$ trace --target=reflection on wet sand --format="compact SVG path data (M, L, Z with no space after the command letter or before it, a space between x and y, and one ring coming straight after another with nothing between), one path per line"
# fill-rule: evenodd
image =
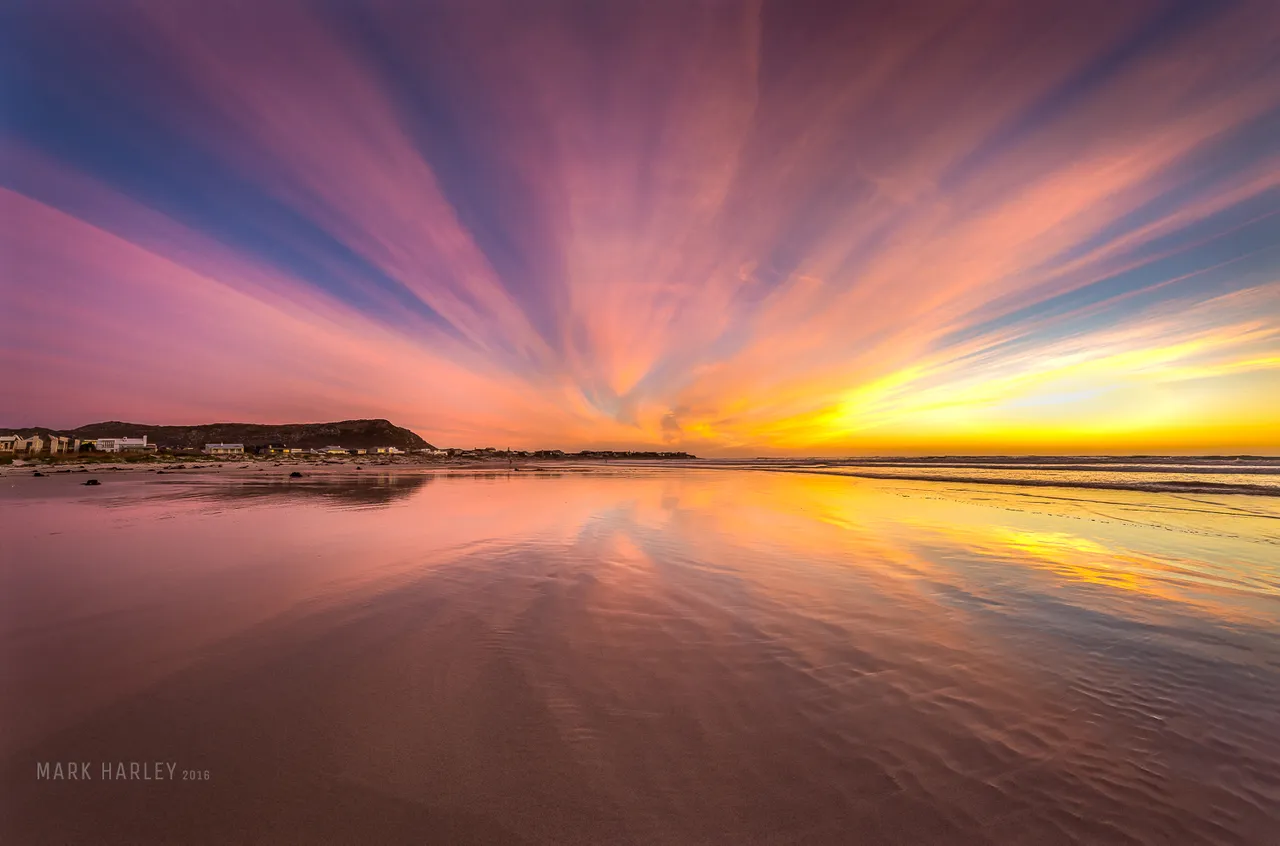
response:
M283 478L237 478L213 481L202 485L178 482L176 496L197 499L214 499L231 505L250 506L259 504L259 500L298 501L313 499L328 501L336 506L377 507L408 499L420 488L434 480L436 476L426 473L381 473L304 476L299 479Z
M641 470L564 475L408 476L388 479L206 480L139 484L131 491L17 499L22 528L4 559L0 640L5 673L4 842L873 843L1263 843L1280 822L1280 636L1280 515L1247 497L1187 498L1134 492L1014 493L975 487L772 473ZM210 783L35 782L39 760L159 760L211 771Z

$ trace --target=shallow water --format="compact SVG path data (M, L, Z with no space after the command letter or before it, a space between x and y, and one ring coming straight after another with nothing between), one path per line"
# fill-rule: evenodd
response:
M783 470L864 477L995 484L1022 487L1068 487L1153 492L1239 494L1280 496L1280 459L1259 457L1196 458L1154 457L1123 459L1111 457L1091 458L982 457L934 458L908 459L775 459L717 463L724 467Z
M1267 497L1005 487L752 471L632 468L558 473L339 475L299 480L120 474L89 490L64 479L6 479L0 594L1 843L132 843L1274 843L1280 809L1280 502ZM101 765L158 761L209 774L209 781L103 781ZM38 780L39 762L89 761L92 781Z

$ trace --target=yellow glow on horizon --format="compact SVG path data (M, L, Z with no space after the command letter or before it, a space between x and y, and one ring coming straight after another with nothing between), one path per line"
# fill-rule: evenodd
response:
M684 422L684 434L691 440L767 447L783 453L900 452L1027 452L1280 451L1280 325L1249 313L1257 305L1247 297L1229 296L1191 306L1182 314L1163 314L1108 330L1069 336L1024 352L980 345L930 354L850 388L831 390L816 386L815 395L829 397L806 410L784 416L710 415ZM1275 285L1257 289L1274 297Z

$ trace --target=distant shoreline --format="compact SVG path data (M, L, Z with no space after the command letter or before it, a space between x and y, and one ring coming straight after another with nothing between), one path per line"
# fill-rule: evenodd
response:
M468 469L534 471L578 465L608 467L612 461L633 462L649 466L694 461L699 459L650 457L642 455L603 458L570 454L551 458L508 457L504 455L489 457L451 457L411 454L326 455L322 454L258 455L190 455L150 454L125 457L120 454L98 453L45 455L34 458L15 458L0 465L0 477L30 476L37 471L47 475L72 473L117 472L142 473L216 469L265 469L275 467L283 469L332 468L383 470L447 470Z
M178 477L215 471L218 476L268 481L297 472L313 481L351 474L457 472L522 475L637 470L721 472L739 470L831 476L886 481L994 486L1025 489L1061 488L1194 495L1240 495L1280 497L1280 459L1260 459L1248 466L1199 462L1129 463L1101 462L1068 465L969 463L862 462L628 458L610 460L569 456L551 459L457 458L423 455L325 456L321 455L249 456L161 456L114 461L104 456L86 462L70 456L39 460L18 460L0 467L0 477L9 480L37 475L88 478L94 475L139 477L149 474Z

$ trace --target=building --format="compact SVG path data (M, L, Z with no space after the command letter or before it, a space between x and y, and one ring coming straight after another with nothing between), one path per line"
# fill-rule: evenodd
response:
M4 446L0 448L0 452L9 453L22 453L30 455L38 454L43 451L45 442L42 436L35 434L26 438L19 435L11 435L3 436Z
M156 445L148 443L147 435L140 438L118 437L96 439L96 449L103 452L116 453L130 451L152 451L156 450Z
M341 446L332 445L324 447L324 448L318 451L323 454L334 455L344 455L348 453L347 449Z
M11 454L22 453L28 455L36 455L47 451L51 455L63 454L78 451L82 440L69 437L51 434L46 437L37 434L27 437L15 434L0 435L0 454Z
M244 445L241 443L211 443L204 446L203 452L212 455L221 455L244 454Z
M51 455L56 454L74 453L79 451L81 443L80 439L76 439L66 436L50 435L49 442L49 451Z

